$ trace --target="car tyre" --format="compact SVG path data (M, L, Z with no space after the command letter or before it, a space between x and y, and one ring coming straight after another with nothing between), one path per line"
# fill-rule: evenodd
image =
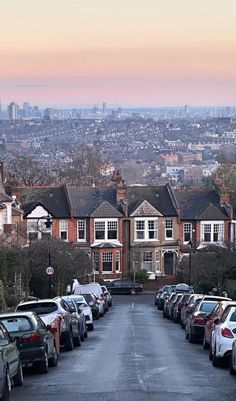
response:
M39 372L42 373L48 373L49 367L48 355L46 349L44 352L44 357L43 361L39 364Z
M17 374L13 377L13 382L15 386L22 386L23 384L24 379L23 378L23 374L21 362L19 362Z
M88 337L88 335L87 326L84 333L84 338L87 339Z
M81 346L81 337L79 333L78 333L77 337L73 339L74 346Z
M230 363L229 370L230 374L235 376L236 374L236 372L233 367L232 360L232 356L230 359Z
M204 334L203 345L203 349L208 350L209 349L209 345L206 341L205 335Z
M11 386L11 382L8 370L6 373L6 375L5 384L3 394L1 400L2 401L9 401L10 399Z
M212 351L212 347L210 343L209 350L209 360L212 361L213 356Z
M72 333L71 330L70 330L64 345L66 350L70 351L73 350L74 346Z
M89 331L93 331L94 330L94 326L92 322L91 324L88 325L88 329Z
M221 364L221 358L218 358L216 355L216 345L215 345L213 354L212 359L212 363L214 367L219 367Z
M195 341L194 337L191 332L191 329L188 336L188 339L189 343L194 343Z
M54 344L53 354L51 358L49 360L49 366L52 367L56 367L58 365L58 361L59 357L55 346Z

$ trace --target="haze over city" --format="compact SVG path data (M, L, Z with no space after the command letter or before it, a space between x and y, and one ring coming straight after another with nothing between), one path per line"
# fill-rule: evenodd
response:
M13 100L19 103L26 101L36 104L58 107L73 106L100 103L104 101L117 105L142 106L199 105L236 105L236 27L235 22L236 4L234 0L205 0L201 2L194 0L119 0L119 2L104 0L95 1L55 0L37 2L29 0L14 0L1 3L1 35L0 96L4 105Z

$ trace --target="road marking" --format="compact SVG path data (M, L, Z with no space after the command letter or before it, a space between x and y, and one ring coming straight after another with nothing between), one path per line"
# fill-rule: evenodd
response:
M132 301L131 307L133 310L135 305L134 301Z

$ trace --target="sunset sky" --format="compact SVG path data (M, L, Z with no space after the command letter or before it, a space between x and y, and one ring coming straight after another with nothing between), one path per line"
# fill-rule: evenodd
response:
M236 0L69 0L0 0L0 98L4 105L13 100L20 104L24 101L28 101L32 104L58 106L77 106L100 103L104 101L112 105L156 106L179 105L236 105Z

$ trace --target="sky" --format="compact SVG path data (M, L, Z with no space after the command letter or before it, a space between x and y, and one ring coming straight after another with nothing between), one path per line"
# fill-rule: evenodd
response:
M39 0L0 0L0 96L2 104L7 104L11 101L15 101L19 104L27 100L33 105L42 105L56 107L64 107L99 104L106 102L111 105L150 106L177 106L187 104L194 106L236 105L236 0L230 0Z

